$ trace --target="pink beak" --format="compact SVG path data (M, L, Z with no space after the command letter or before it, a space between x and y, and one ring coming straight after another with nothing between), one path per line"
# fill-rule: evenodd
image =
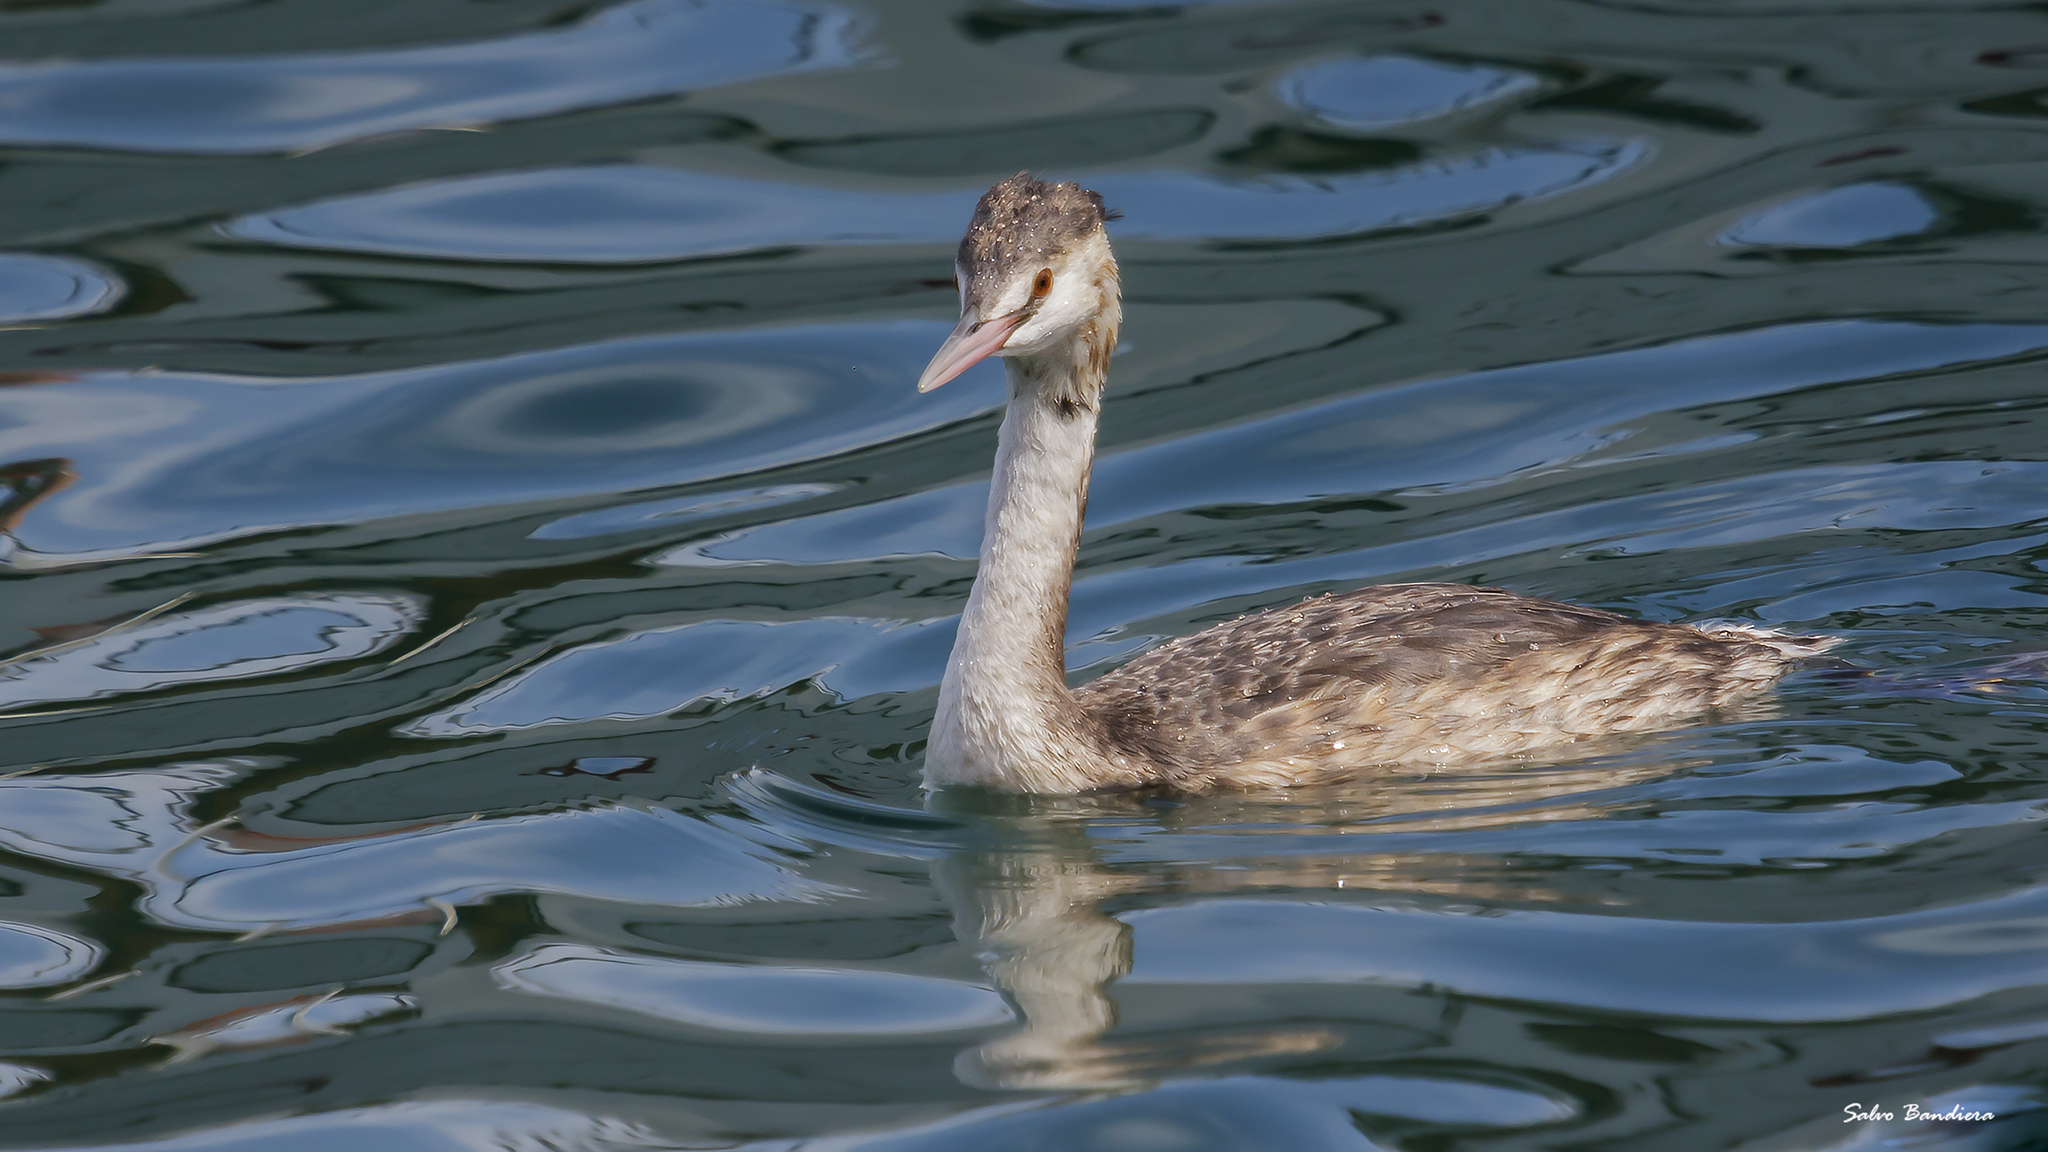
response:
M963 315L959 323L939 348L919 379L918 390L922 393L936 389L1002 348L1006 340L1025 319L1026 313L1021 311L983 321L971 313Z

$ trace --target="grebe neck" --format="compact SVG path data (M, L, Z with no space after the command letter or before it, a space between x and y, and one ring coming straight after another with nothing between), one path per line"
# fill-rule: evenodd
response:
M1016 791L1061 792L1100 786L1103 767L1092 743L1081 738L1079 710L1064 680L1064 639L1073 566L1085 513L1102 384L1101 356L1045 354L1008 359L1009 403L1001 426L976 580L971 590L942 686L925 762L928 785L975 784Z

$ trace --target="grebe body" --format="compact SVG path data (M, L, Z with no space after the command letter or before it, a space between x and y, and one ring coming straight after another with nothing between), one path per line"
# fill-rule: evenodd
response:
M1703 630L1460 584L1370 586L1248 616L1159 646L1074 691L1065 684L1063 650L1068 598L1086 503L1101 397L1120 322L1120 284L1100 197L1073 184L1049 184L1021 174L992 187L977 206L956 265L963 315L920 379L921 392L938 387L990 354L1005 358L1009 384L977 574L942 685L926 756L926 782L1046 794L1153 785L1186 790L1297 785L1388 763L1442 763L1531 752L1605 734L1667 727L1759 692L1834 640L1739 627Z

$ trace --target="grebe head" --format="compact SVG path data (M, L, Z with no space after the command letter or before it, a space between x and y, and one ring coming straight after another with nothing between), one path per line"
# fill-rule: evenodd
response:
M990 355L1010 357L1050 356L1106 362L1119 321L1118 274L1103 225L1108 218L1099 195L1070 183L1045 183L1021 173L992 187L980 200L958 253L955 272L962 303L961 319L918 381L920 392L935 389Z

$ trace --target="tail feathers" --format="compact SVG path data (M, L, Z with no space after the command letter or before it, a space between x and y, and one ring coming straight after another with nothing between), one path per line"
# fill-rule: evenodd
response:
M1839 636L1790 634L1742 623L1706 625L1702 630L1716 638L1747 641L1771 648L1787 661L1803 663L1827 680L1895 696L1931 697L1986 696L2048 698L2048 651L2021 652L1993 658L1966 661L1933 668L1879 670L1868 668L1837 658L1820 658L1845 640Z
M1732 640L1740 639L1770 647L1789 660L1799 660L1818 656L1840 644L1844 638L1838 636L1816 635L1795 635L1746 624L1726 624L1704 628L1708 635Z

